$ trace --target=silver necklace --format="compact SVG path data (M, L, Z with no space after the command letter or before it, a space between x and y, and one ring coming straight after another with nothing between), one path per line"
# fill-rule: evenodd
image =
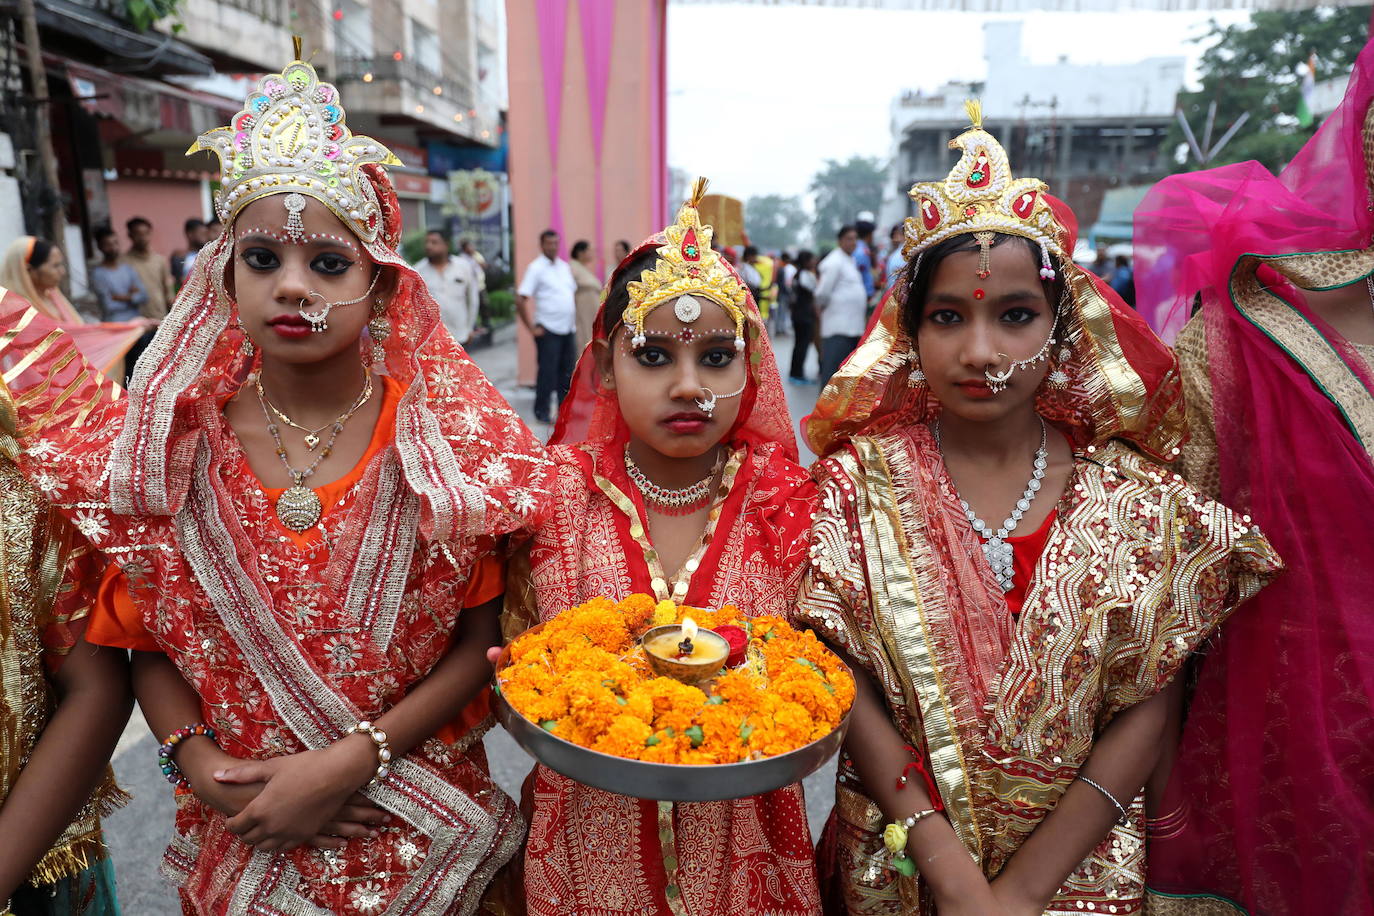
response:
M986 557L1004 593L1013 589L1014 573L1014 550L1005 540L1017 526L1030 507L1042 485L1047 466L1047 428L1041 417L1041 440L1033 461L1032 475L1023 493L999 529L993 531L970 507L967 501L960 497L960 504L972 528L985 541L982 545ZM940 425L937 418L933 428L934 438L943 458Z
M703 503L711 494L711 485L721 465L720 456L706 477L694 484L681 488L668 488L655 484L633 460L627 448L624 455L624 461L627 474L632 482L640 491L646 503L658 507L669 509L679 509Z
M1374 273L1366 276L1366 283L1370 298L1371 308L1374 308Z

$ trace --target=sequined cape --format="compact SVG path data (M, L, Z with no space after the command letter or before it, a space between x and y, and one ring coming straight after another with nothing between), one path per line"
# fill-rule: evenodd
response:
M526 803L534 807L524 866L527 903L534 916L665 916L682 913L738 916L799 916L820 911L814 862L801 786L793 785L762 796L707 803L673 804L630 798L588 787L539 765L526 786ZM689 605L714 608L732 604L751 615L786 615L793 605L805 557L806 533L814 506L815 486L778 443L738 447L726 463L727 495L716 503L704 540L706 548L687 562L686 591L678 594L632 533L646 528L643 502L625 473L621 444L601 442L555 446L550 452L558 466L553 513L513 562L508 590L508 632L516 632L596 596L619 598L639 592L673 595ZM676 848L676 869L664 860Z
M30 309L0 309L0 357L26 446L18 465L39 490L108 561L119 566L144 626L200 696L204 720L216 726L223 749L241 758L263 759L328 746L360 719L375 719L404 697L447 652L456 631L467 579L496 538L539 517L546 494L544 452L462 352L440 331L424 345L427 425L414 423L414 388L403 395L396 413L397 436L376 454L356 485L324 516L318 536L300 544L288 537L255 479L217 398L197 386L175 403L165 480L171 483L175 512L120 512L112 502L111 454L124 431L127 399L93 372L62 333ZM484 718L455 745L431 738L394 764L388 780L364 792L395 821L379 838L354 839L337 855L304 848L280 855L254 851L228 831L224 817L190 794L179 796L176 830L162 865L190 912L209 914L466 914L475 912L492 877L519 849L524 824L515 803L492 783L479 737L490 720ZM417 488L407 468L438 463L446 492ZM145 468L138 463L122 469L135 487ZM234 378L216 374L214 385L231 386Z
M856 437L817 465L821 503L813 528L812 560L803 583L798 617L850 654L874 678L898 731L929 756L931 771L956 834L987 875L993 878L1056 803L1093 749L1094 739L1116 714L1162 690L1196 646L1241 602L1263 586L1279 562L1257 529L1119 441L1081 450L1018 621L1012 620L1002 600L968 605L959 581L990 582L991 571L958 505L958 499L926 425L915 425L874 437ZM879 834L884 819L845 760L820 865L830 901L841 901L851 914L891 914L933 911L922 884L889 870ZM1064 883L1047 913L1141 913L1144 895L1143 799L1130 803L1128 824L1116 826Z
M55 694L45 671L60 661L79 639L78 631L89 610L92 592L78 585L94 571L92 552L13 465L21 447L15 436L15 412L0 387L0 807L17 780L55 707ZM99 818L128 801L107 767L101 782L83 809L39 862L28 880L33 885L47 885L72 876L105 857Z

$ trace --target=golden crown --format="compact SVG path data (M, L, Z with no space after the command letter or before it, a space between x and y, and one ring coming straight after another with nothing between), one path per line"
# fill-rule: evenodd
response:
M397 165L401 163L386 146L369 137L352 135L345 123L345 114L335 85L320 81L312 65L301 60L300 39L295 39L295 60L278 74L265 75L228 126L217 128L200 136L187 153L210 149L221 159L221 188L215 200L217 213L227 225L247 203L268 195L297 192L323 202L365 242L374 241L382 227L383 219L375 191L360 169L364 164Z
M716 303L726 310L735 322L735 347L742 351L744 346L745 305L748 293L746 288L718 253L711 248L712 226L701 224L697 208L707 188L707 179L698 177L693 184L690 196L678 212L676 221L664 229L665 243L657 249L657 259L653 268L642 272L638 280L627 283L629 302L623 314L623 322L633 330L632 346L641 346L645 341L644 322L650 312L659 305L686 296L699 296ZM678 316L685 321L694 321L700 310L678 309Z
M1045 197L1047 186L1037 178L1014 178L1005 150L992 135L983 130L981 105L977 100L964 103L972 126L948 144L950 148L964 150L959 161L943 182L914 184L908 193L918 212L905 220L905 240L902 253L908 258L956 235L995 232L1025 237L1038 244L1042 252L1041 276L1051 280L1054 275L1049 253L1066 258L1060 241L1063 231Z

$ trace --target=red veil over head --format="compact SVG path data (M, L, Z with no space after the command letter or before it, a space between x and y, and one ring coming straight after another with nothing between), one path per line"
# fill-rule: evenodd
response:
M1067 262L1060 264L1069 296L1060 307L1055 360L1069 378L1062 391L1043 387L1036 404L1041 414L1070 433L1079 447L1120 437L1159 459L1172 458L1183 438L1184 421L1181 389L1175 356L1102 279ZM811 449L823 457L854 436L873 436L903 425L926 422L938 413L939 405L926 386L911 387L907 383L913 363L914 348L900 321L908 284L904 277L889 291L858 348L824 388L813 413L802 422ZM1076 217L1065 203L1045 194L1058 229L1059 247L1072 252L1077 232Z
M394 189L382 167L370 164L360 167L381 212L375 239L358 239L373 261L394 271L397 283L384 311L392 332L382 343L384 372L406 389L397 407L396 445L406 479L422 501L422 533L437 540L481 534L495 536L527 526L545 503L548 464L542 449L519 418L442 326L437 305L422 279L398 253L402 220ZM126 419L110 461L110 497L116 511L127 514L172 515L179 509L189 483L199 431L194 424L195 406L203 398L225 399L239 388L257 358L244 355L236 303L226 290L225 273L233 251L233 219L217 241L197 258L192 274L141 360L130 384ZM492 456L501 456L510 474L483 477L479 470ZM462 407L439 406L461 398Z
M625 442L629 434L622 418L616 393L601 386L596 357L596 341L606 341L605 320L606 301L610 290L627 279L625 271L645 253L656 250L668 242L666 233L661 231L643 240L614 270L604 290L594 325L593 340L585 349L578 363L569 393L562 405L550 445L587 442ZM784 457L793 462L798 460L797 445L780 377L759 310L735 268L722 258L718 265L745 288L745 357L749 371L736 422L725 438L726 444L747 444L778 443Z
M1136 215L1137 283L1158 327L1177 328L1200 293L1202 335L1214 422L1221 499L1254 517L1286 562L1288 571L1225 625L1220 643L1203 665L1168 794L1168 812L1183 804L1191 813L1151 842L1150 884L1169 893L1221 893L1260 913L1374 913L1374 541L1363 529L1374 513L1374 396L1368 367L1351 346L1312 311L1302 292L1364 283L1374 266L1374 49L1371 42L1357 59L1344 102L1277 178L1254 162L1168 178L1149 193Z

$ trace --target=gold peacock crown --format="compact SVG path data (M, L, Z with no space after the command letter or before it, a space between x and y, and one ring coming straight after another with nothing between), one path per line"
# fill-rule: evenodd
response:
M365 242L373 242L382 228L383 218L375 191L360 169L366 164L399 165L401 161L378 140L350 133L336 86L320 81L313 66L301 59L300 38L294 39L295 60L277 74L264 75L229 126L216 128L200 136L187 153L210 150L221 160L222 184L215 202L219 218L228 224L246 204L262 197L291 192L311 197L326 205ZM288 211L297 214L305 202L298 196L287 200Z
M1065 260L1067 256L1061 245L1062 229L1045 197L1046 183L1034 178L1014 178L1005 150L982 126L981 102L970 100L965 105L972 127L948 143L951 149L963 149L960 160L942 182L913 184L908 194L916 205L916 214L906 219L903 252L907 259L947 239L962 234L973 234L982 241L994 233L1022 236L1038 244L1042 253L1041 277L1054 279L1050 252Z
M689 198L679 210L675 222L664 229L665 243L657 249L657 259L653 268L642 272L638 280L627 283L629 302L623 313L623 322L635 332L630 344L640 346L645 342L644 323L648 314L659 305L683 297L701 297L721 305L733 319L736 333L735 347L742 352L744 345L745 305L748 294L746 288L717 252L711 248L713 227L701 223L697 209L708 185L707 179L699 177L694 181ZM682 321L691 322L701 313L699 307L684 299L688 306L674 308Z

